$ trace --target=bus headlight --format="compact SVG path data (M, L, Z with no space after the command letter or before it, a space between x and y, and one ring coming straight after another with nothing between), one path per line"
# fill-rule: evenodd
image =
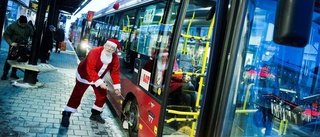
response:
M81 42L80 48L84 50L86 50L89 46L90 45L86 42Z

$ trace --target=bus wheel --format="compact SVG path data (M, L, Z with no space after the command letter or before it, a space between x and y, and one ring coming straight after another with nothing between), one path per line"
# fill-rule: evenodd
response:
M129 115L128 114L129 117L128 122L129 130L128 128L129 136L132 137L138 137L138 131L139 121L139 117L140 117L138 104L135 98L131 100L131 103L126 103L129 104L130 104L130 108L128 113Z

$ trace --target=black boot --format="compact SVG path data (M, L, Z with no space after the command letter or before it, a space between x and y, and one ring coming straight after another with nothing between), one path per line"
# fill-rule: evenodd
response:
M66 127L68 127L70 122L69 119L71 115L72 112L64 111L62 112L62 116L63 114L61 122L61 126Z
M20 78L16 75L17 69L18 68L13 67L12 68L10 77L14 79L18 79Z
M100 114L103 113L99 111L94 109L91 109L92 115L90 116L90 120L92 120L102 124L106 123L105 122L105 121L101 116Z

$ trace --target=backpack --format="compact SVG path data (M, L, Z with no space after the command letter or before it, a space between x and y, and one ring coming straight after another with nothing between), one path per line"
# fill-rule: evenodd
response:
M18 45L16 46L11 46L9 50L9 58L7 59L11 60L15 60L19 62L27 62L29 60L29 56L30 50L28 46L26 45L28 44L27 41L23 40L19 40L21 41L18 41Z

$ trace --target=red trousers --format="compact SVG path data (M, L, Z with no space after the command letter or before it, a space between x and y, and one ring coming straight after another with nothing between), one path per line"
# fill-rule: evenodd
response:
M72 108L77 109L79 106L81 102L81 100L85 92L90 85L82 83L77 80L76 79L76 84L74 88L67 104L67 106ZM93 103L98 107L103 108L104 105L106 101L106 99L107 94L106 90L99 87L95 87L95 85L91 85L94 91L96 98L95 102Z

